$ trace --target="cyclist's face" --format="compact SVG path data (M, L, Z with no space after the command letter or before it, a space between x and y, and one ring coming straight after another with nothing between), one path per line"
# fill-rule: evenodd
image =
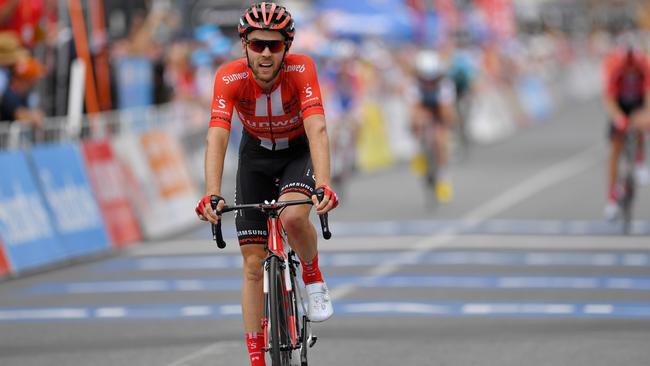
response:
M256 78L261 81L267 83L272 81L277 74L278 69L281 67L283 56L286 48L284 44L284 36L280 33L276 31L255 30L248 35L247 40L243 41L244 53L247 51L249 63Z

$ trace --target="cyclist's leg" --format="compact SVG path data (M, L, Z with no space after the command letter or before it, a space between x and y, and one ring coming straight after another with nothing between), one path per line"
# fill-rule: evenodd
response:
M645 147L645 133L640 131L637 135L635 158L635 176L638 183L642 185L647 185L650 181L650 173L646 164Z
M264 314L263 275L262 262L266 255L264 245L267 239L267 230L266 217L258 211L239 211L236 216L235 220L240 248L243 258L243 281L241 295L242 314L251 364L253 366L265 366L264 356L261 350L264 345L263 338L261 320ZM235 204L255 203L275 198L276 192L274 181L271 177L256 168L256 165L264 165L264 160L248 159L245 154L241 154L237 175Z
M291 246L296 252L301 260L310 261L316 256L317 252L316 248L317 244L316 231L309 218L309 214L311 210L311 205L297 205L286 207L281 214L281 221L286 232ZM280 180L280 185L279 200L298 200L307 198L311 198L313 190L315 189L315 181L313 175L313 169L308 148L294 150L294 157L286 165L281 173Z
M448 146L449 138L449 132L450 126L442 123L437 123L434 129L435 147L435 152L438 169L436 187L435 186L437 200L444 203L453 200L453 188L451 180L451 175L449 171L449 150Z
M281 220L288 237L289 243L302 262L303 274L303 280L306 285L309 298L309 316L312 321L323 321L332 316L333 310L328 291L318 264L317 238L316 229L308 217L311 210L311 205L288 206L281 212ZM280 180L280 200L292 200L310 198L315 185L312 166L309 152L306 148L300 156L288 163Z
M619 161L624 145L624 134L614 128L613 124L610 124L609 139L610 145L608 163L607 200L604 211L604 215L606 219L611 220L615 218L618 214L618 205L617 201L618 195L618 167Z

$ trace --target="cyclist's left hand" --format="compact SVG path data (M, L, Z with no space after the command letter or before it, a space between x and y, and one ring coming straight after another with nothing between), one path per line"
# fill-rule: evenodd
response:
M337 207L339 203L338 198L335 192L327 185L319 185L315 190L321 189L324 191L324 195L323 200L319 202L316 194L312 195L312 200L316 209L316 214L320 215L324 214L333 209Z

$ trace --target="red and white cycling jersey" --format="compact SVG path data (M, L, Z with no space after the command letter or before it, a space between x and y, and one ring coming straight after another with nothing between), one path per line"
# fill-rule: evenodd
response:
M284 64L270 93L265 93L256 82L245 58L234 61L224 65L218 70L215 78L210 127L220 127L230 130L234 108L236 110L245 130L251 135L259 139L262 146L273 151L289 147L289 141L304 134L303 120L312 115L324 114L324 110L314 62L308 55L290 54L285 57Z
M636 101L641 102L650 90L650 61L646 55L635 51L633 54L633 62L629 63L627 60L628 55L626 50L622 49L617 49L608 54L603 64L603 74L605 93L608 96L619 100Z

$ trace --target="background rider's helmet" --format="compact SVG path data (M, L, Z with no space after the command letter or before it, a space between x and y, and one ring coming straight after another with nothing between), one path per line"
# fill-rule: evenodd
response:
M418 77L424 80L434 80L444 75L445 71L445 65L443 60L437 52L432 50L422 50L417 53L415 61L415 68Z
M294 21L288 10L283 6L278 5L272 2L261 2L250 6L241 16L238 28L240 38L246 38L249 33L255 30L266 30L279 31L285 38L289 43L293 40L295 32Z

